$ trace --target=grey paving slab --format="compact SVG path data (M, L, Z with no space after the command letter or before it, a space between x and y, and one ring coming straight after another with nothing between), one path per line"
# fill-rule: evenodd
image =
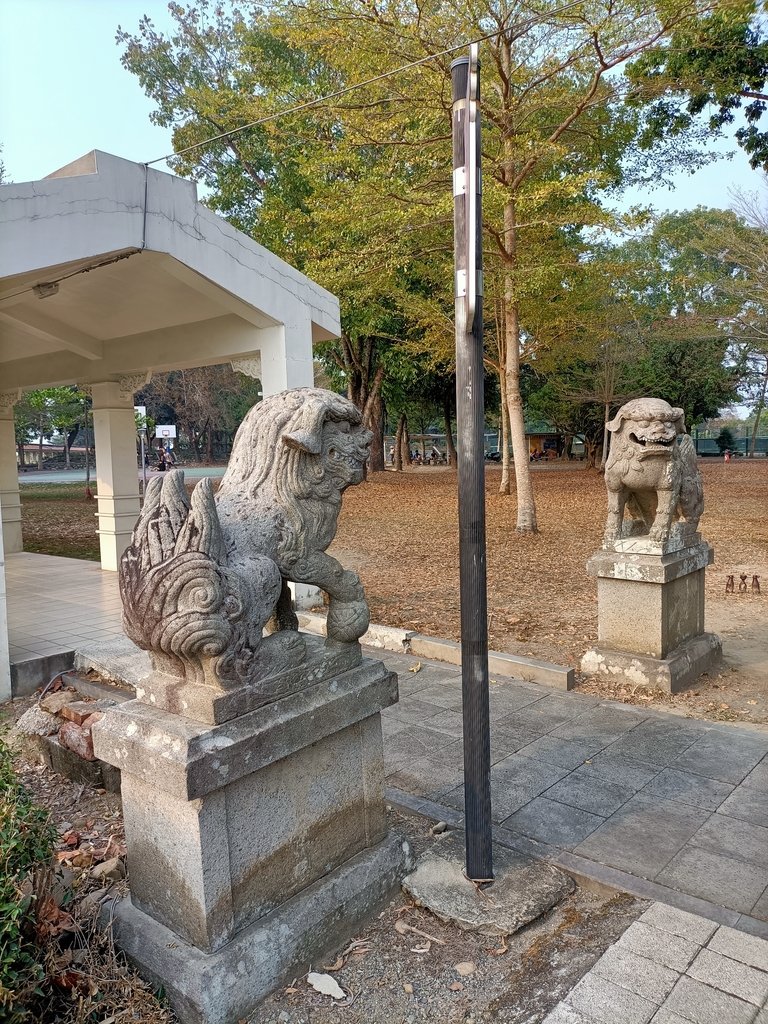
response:
M500 720L499 724L504 726L513 727L524 726L540 734L544 734L565 723L571 721L577 716L588 711L588 706L579 706L573 703L570 694L565 696L547 696L536 702L523 707Z
M644 795L650 795L679 800L709 810L716 810L733 791L734 787L721 781L673 768L665 768L647 784L643 791Z
M646 878L654 879L681 849L709 816L709 812L675 801L663 801L644 797L640 792L622 806L596 831L574 850L577 854Z
M661 1007L657 1012L652 1019L651 1024L691 1024L690 1018L685 1018L665 1007Z
M432 729L443 733L455 739L461 739L463 736L463 717L460 711L447 710L440 707L438 714L429 718L424 724L428 725Z
M390 716L382 716L382 731L385 741L390 737L394 736L410 727L408 723Z
M385 716L395 718L402 721L418 725L422 724L427 720L433 718L444 711L442 707L418 699L417 697L403 699L382 713Z
M578 741L574 742L563 739L552 733L539 737L520 750L523 755L565 768L576 768L601 748L592 742Z
M768 788L756 783L751 784L744 781L720 806L720 811L724 814L735 817L753 824L768 827Z
M443 795L461 785L463 780L463 771L450 767L430 757L422 757L388 775L386 779L388 785L403 790L416 796L435 798ZM463 807L463 789L460 807Z
M661 766L644 764L631 758L603 752L592 756L585 761L584 769L589 773L637 792L641 789L662 770Z
M689 976L748 1002L752 1003L757 1007L762 1007L768 998L768 973L745 964L736 961L711 949L702 949L686 972Z
M665 932L685 938L702 946L706 944L718 930L718 925L697 915L683 911L660 902L656 902L639 918L640 922Z
M527 746L535 739L539 738L540 734L536 733L530 729L522 726L517 728L497 726L491 723L491 762L494 764Z
M542 1024L596 1024L595 1018L586 1016L565 1003L559 1003L544 1020Z
M676 935L642 922L638 921L633 923L621 937L616 945L629 950L647 959L680 973L684 972L698 953L701 947L698 943L682 936Z
M767 884L765 870L749 863L709 852L695 847L685 846L656 877L655 881L698 897L749 914Z
M446 684L433 682L418 691L418 699L437 705L442 708L460 712L462 708L462 697L460 687Z
M532 705L545 697L541 690L533 691L510 682L496 687L491 687L489 693L489 707L492 720L505 718L516 710Z
M613 755L628 756L638 761L667 766L674 761L698 739L706 730L689 722L669 721L653 718L640 723L630 732L620 738L607 749Z
M677 758L673 763L674 767L689 771L725 782L739 784L768 752L768 738L754 735L735 728L732 732L713 731L700 738Z
M631 950L614 945L608 948L592 969L593 973L652 1002L661 1005L672 990L679 977L678 972L649 960L635 953Z
M568 996L566 1002L581 1012L605 1024L648 1024L658 1008L656 1004L604 978L591 973L585 976Z
M764 758L749 774L744 781L749 784L755 784L768 787L768 758Z
M751 915L754 917L764 921L768 921L768 886L751 910Z
M689 977L682 976L666 1001L664 1008L677 1013L695 1024L752 1024L757 1012L754 1005Z
M463 769L463 744L461 740L455 740L443 733L428 728L408 725L404 730L393 736L389 737L385 745L385 763L388 773L404 765L410 764L424 756L453 768Z
M546 791L546 797L608 818L633 796L632 790L596 777L583 767L579 767Z
M528 837L565 849L571 849L581 842L603 822L604 818L581 809L541 797L537 797L503 821L504 827Z
M719 813L712 814L691 840L691 845L725 856L747 861L760 866L768 870L768 828L756 825Z
M577 719L557 727L552 734L567 739L597 742L602 747L614 742L648 719L645 712L619 706L607 706L603 705L582 715Z

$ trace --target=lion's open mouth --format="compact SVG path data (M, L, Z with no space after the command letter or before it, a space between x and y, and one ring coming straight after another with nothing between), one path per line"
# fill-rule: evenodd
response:
M676 439L674 436L668 439L650 437L646 435L638 435L631 431L629 437L631 441L644 449L649 453L656 451L667 451L674 446Z

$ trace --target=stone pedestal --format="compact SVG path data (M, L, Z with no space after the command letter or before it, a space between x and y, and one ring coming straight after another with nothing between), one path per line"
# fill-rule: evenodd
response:
M581 665L584 673L624 678L629 682L675 692L685 689L702 673L715 667L722 655L719 637L704 631L704 599L705 569L713 560L713 549L696 534L685 536L674 530L670 539L660 544L643 537L631 537L617 540L593 556L586 565L589 574L597 577L598 597L598 645L584 654Z
M147 976L163 986L184 1024L234 1024L289 975L355 929L358 920L391 892L409 863L410 852L387 835L383 794L383 752L380 711L397 700L397 678L379 662L364 660L344 672L312 678L303 689L219 724L196 721L138 700L116 707L93 729L96 756L121 769L131 895L113 910L116 939Z

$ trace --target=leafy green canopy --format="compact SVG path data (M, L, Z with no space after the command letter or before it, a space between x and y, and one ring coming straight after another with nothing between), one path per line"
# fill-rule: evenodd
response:
M768 40L761 20L764 4L751 0L738 4L725 5L712 11L710 15L680 27L665 46L653 48L638 58L629 69L629 79L639 88L638 100L645 102L648 89L656 89L657 97L650 107L648 122L649 138L656 138L687 131L696 118L709 111L708 123L713 132L719 133L722 128L733 124L739 112L747 123L737 128L734 136L748 155L752 168L768 168L768 131L760 127L768 98Z

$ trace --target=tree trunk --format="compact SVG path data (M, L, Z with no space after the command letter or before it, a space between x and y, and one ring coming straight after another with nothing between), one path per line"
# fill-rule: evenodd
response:
M510 440L509 433L509 417L507 405L507 394L505 373L500 373L501 416L501 439L500 443L502 474L498 493L507 495L511 494L510 454L509 450Z
M609 441L610 437L610 432L608 428L608 424L610 419L610 403L606 402L604 405L604 415L603 438L602 453L600 469L604 472L608 456Z
M385 472L384 433L384 410L383 401L380 394L376 394L371 406L369 422L366 424L373 434L370 451L369 466L371 472Z
M43 427L42 420L40 420L39 427L40 432L38 446L38 470L43 470Z
M446 438L446 444L447 462L451 467L456 468L458 463L457 454L453 438L451 424L451 405L449 396L446 394L443 400L443 406L444 426Z
M401 463L406 466L410 466L412 462L410 451L410 437L408 427L407 415L403 414L401 418L402 428L400 437L401 453Z
M394 467L395 471L402 472L403 467L402 454L402 439L405 420L405 416L401 415L398 421L394 444Z
M596 441L591 441L585 438L586 464L586 468L596 468L598 444Z
M67 470L70 469L70 448L69 443L68 436L65 432L64 437L65 463L65 467Z
M505 372L510 435L512 446L516 485L517 503L517 517L516 532L538 534L537 516L530 472L530 462L527 439L525 433L524 411L519 378L519 327L516 304L511 294L511 285L509 289L508 297L509 301L506 311L507 359Z
M752 431L749 457L754 458L760 420L765 404L768 387L768 356L766 356L766 364L759 398L755 410L755 420Z

